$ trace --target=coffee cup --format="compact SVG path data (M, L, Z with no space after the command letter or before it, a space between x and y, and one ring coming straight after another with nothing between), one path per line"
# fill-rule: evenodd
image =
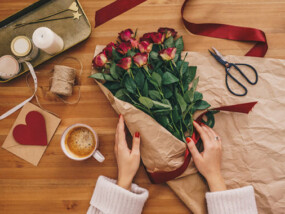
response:
M99 144L99 140L97 135L95 131L89 126L85 124L82 124L78 123L68 127L63 133L62 137L61 138L61 147L65 155L71 159L79 161L88 159L89 158L93 156L97 161L102 162L106 159L105 158L99 151L98 148Z

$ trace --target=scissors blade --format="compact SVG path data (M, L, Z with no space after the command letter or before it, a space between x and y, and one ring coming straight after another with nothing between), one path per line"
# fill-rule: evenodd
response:
M215 51L216 55L218 55L222 60L226 62L226 60L220 52L214 47L211 48Z
M208 50L213 57L221 64L225 66L226 66L227 61L225 61L219 56L210 50Z

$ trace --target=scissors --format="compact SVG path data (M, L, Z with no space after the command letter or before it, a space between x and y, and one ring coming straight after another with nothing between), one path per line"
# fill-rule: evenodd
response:
M225 81L227 87L230 92L231 93L236 96L244 96L246 95L248 91L246 87L239 81L229 72L232 67L240 73L245 79L249 84L253 85L257 84L258 80L258 76L257 72L254 67L248 64L240 63L231 63L227 62L220 52L216 49L213 47L211 48L215 51L213 53L210 49L209 51L212 56L221 64L225 67L226 75ZM238 84L238 85L244 89L244 93L240 93L240 94L234 92L229 86L228 81L228 77L229 77ZM255 80L254 82L249 80L247 76L244 73L239 67L240 66L246 66L248 67L254 72L255 76Z

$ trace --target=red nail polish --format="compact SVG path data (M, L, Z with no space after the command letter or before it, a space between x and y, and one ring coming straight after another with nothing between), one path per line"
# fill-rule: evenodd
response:
M139 138L140 137L140 133L139 132L135 132L135 137Z
M119 119L121 116L121 114L119 114Z
M189 137L186 138L187 143L190 143L191 142L191 138Z

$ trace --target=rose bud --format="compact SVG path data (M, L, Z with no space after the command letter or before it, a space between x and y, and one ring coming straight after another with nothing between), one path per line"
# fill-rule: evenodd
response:
M139 42L135 39L132 38L130 39L131 47L135 49L138 48Z
M126 42L122 42L122 43L118 45L116 49L117 51L118 52L122 54L123 55L127 53L129 49L130 51L131 47L131 44Z
M94 58L92 62L93 63L93 67L95 67L100 68L104 66L108 60L106 54L103 52L100 53L96 56Z
M111 42L103 49L103 53L104 51L108 57L111 58L112 56L112 48L114 47L115 48L116 47L114 43L112 42Z
M148 54L146 53L138 53L134 55L133 58L134 63L139 67L143 67L142 66L147 64L148 60Z
M149 53L152 49L153 44L146 41L142 41L138 46L139 49L141 53L146 53L144 52Z
M165 36L164 34L160 33L152 33L150 36L153 42L157 44L162 44L164 42Z
M140 38L140 42L145 41L149 42L150 44L152 42L151 35L152 34L156 32L151 32L153 33L146 33Z
M165 37L168 38L171 36L174 38L176 37L177 33L173 28L159 28L158 31L160 33L165 34Z
M120 32L119 35L120 40L123 41L127 42L128 41L132 38L133 32L131 29L127 29L125 30Z
M164 49L159 52L159 54L164 61L169 61L173 59L174 59L176 52L176 48L166 48L168 49Z
M118 62L117 66L123 68L124 70L128 70L131 66L132 61L131 57L127 57L123 58Z

